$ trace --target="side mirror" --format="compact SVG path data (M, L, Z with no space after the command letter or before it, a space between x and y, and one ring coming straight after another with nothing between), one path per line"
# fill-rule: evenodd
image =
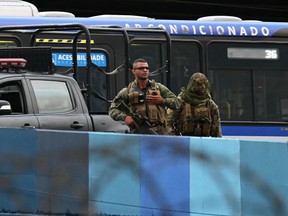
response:
M4 100L0 100L0 115L7 115L12 113L12 109L10 104L9 102Z

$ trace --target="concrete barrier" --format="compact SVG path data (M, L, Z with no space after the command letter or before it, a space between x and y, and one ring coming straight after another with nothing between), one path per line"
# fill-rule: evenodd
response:
M288 195L287 196L288 175L286 167L288 160L287 142L277 141L227 139L221 138L177 137L86 132L77 132L42 130L1 128L0 173L0 212L6 214L11 212L45 214L121 215L146 216L159 215L163 216L220 215L287 215Z

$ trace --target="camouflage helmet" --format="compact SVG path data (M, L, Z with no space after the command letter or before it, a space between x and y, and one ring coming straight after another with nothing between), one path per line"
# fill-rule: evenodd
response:
M210 85L208 80L204 73L197 72L193 74L190 79L186 89L189 91L196 93L201 85L205 84L207 93L205 94L210 93Z

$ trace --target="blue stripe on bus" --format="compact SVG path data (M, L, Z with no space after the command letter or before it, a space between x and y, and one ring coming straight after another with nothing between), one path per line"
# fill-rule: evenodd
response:
M229 136L233 135L237 136L287 136L288 138L288 127L280 126L235 126L222 126L222 132L224 136Z

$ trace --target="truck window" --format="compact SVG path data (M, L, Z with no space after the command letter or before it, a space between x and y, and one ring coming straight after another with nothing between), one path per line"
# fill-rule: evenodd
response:
M9 102L11 106L12 110L12 114L24 114L25 110L24 111L23 93L21 89L20 85L18 82L12 81L14 82L8 82L1 84L0 85L0 100L5 100Z
M32 80L31 82L33 87L38 107L39 111L39 113L58 113L67 112L73 110L73 107L68 88L65 82L57 81Z

